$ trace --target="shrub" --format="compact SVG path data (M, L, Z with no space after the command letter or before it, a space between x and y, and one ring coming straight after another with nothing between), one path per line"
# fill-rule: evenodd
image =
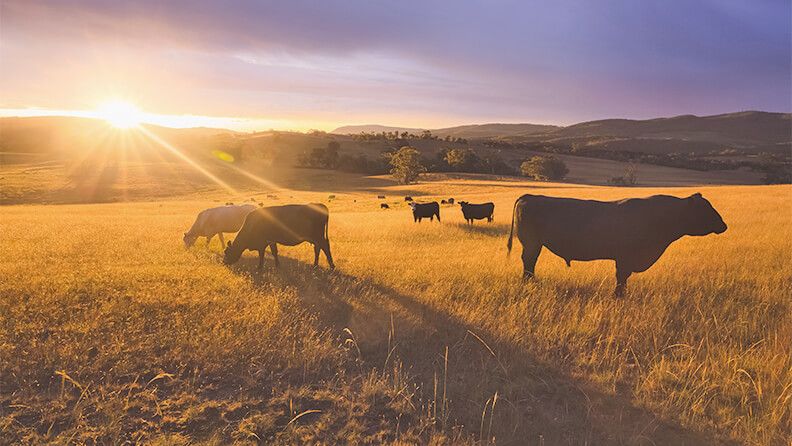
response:
M544 181L561 180L567 175L569 171L565 163L561 160L552 156L535 156L521 163L520 169L522 174L535 180Z

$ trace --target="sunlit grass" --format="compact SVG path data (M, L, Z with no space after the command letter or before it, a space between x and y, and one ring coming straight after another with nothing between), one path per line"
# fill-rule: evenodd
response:
M536 282L521 282L519 251L508 258L504 246L514 198L529 190L461 181L456 185L437 183L409 187L437 196L496 202L495 223L465 227L458 207L442 207L443 223L413 223L396 187L386 192L392 210L381 211L374 194L352 194L288 191L293 198L254 196L265 203L325 201L331 210L330 235L337 272L309 268L312 252L308 246L280 249L286 260L277 272L268 257L263 274L254 273L256 261L250 252L233 269L221 265L219 244L184 251L180 237L198 211L215 203L195 200L124 204L4 207L2 214L0 255L0 428L19 441L156 439L171 438L194 441L337 442L346 439L373 442L475 441L493 436L500 443L538 442L540 434L547 444L616 443L695 444L731 439L750 444L782 444L790 438L792 387L790 296L792 289L792 190L789 186L700 188L730 226L722 236L687 237L675 243L652 269L632 277L625 300L613 300L614 268L612 262L574 262L571 268L545 250L539 258ZM665 193L689 196L691 189L558 188L531 192L602 199Z

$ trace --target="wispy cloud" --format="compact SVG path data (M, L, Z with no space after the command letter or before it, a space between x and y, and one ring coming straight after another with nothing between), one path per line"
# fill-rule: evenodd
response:
M272 2L156 1L121 2L67 0L48 2L6 0L1 5L3 19L0 38L0 107L86 108L108 94L136 97L140 106L160 113L250 117L323 122L385 122L425 126L492 120L562 122L609 116L642 117L683 113L711 113L744 109L791 110L791 3L784 1L683 1L657 2L590 1L538 2L510 1L435 2L307 1Z

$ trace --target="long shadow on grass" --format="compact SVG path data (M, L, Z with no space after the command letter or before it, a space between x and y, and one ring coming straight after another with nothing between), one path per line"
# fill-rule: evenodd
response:
M539 359L527 349L493 331L469 324L420 299L371 280L312 266L297 260L281 257L281 266L276 270L269 261L262 272L256 272L257 258L243 257L233 270L249 277L256 287L293 287L323 327L341 338L350 337L343 329L349 329L358 347L365 368L386 374L398 364L402 364L418 387L418 393L426 406L422 409L436 414L439 424L462 425L477 438L481 435L496 437L498 444L554 445L559 444L711 444L719 441L705 433L684 428L632 403L627 396L606 394L571 376L562 368ZM492 398L498 392L493 417Z
M508 224L488 223L485 221L478 221L472 225L465 223L451 223L451 226L471 234L478 234L493 237L503 237L508 235L510 228ZM505 238L504 243L505 245Z

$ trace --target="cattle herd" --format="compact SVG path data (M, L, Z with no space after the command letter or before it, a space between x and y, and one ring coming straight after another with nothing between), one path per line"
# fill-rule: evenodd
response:
M645 271L655 263L671 243L684 236L700 236L723 233L727 227L720 215L699 192L685 198L662 195L613 201L585 200L526 194L517 199L514 205L507 248L510 253L515 232L522 246L523 278L533 278L536 262L543 247L565 260L568 267L572 261L614 260L616 264L616 297L622 296L630 274ZM259 269L263 268L264 252L269 246L276 268L279 264L277 245L294 246L308 241L314 248L314 267L318 264L320 253L324 252L330 269L334 269L328 234L329 210L323 203L261 207L228 203L224 206L204 210L199 213L193 225L183 236L185 247L192 247L198 237L205 237L207 245L216 234L225 246L223 263L234 264L245 250L259 251ZM475 220L493 221L494 206L492 202L477 204L459 201L465 222L472 225ZM409 204L415 223L427 218L440 222L440 206L437 202L419 203L409 196L404 199ZM237 237L226 244L223 233L237 233ZM441 203L454 204L453 197ZM381 202L381 208L390 209L387 204Z

